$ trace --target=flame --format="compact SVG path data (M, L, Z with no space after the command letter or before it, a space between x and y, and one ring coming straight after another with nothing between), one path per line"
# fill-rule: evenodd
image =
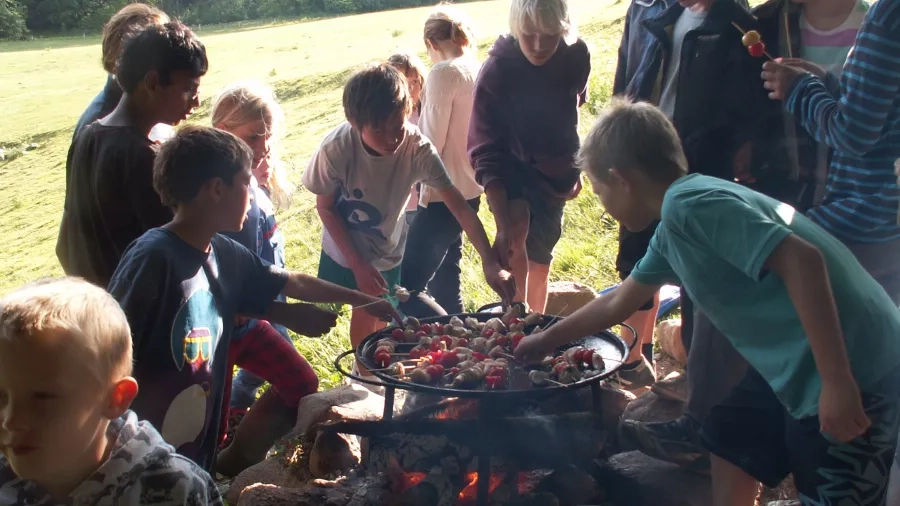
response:
M478 401L470 399L457 399L439 412L433 417L438 420L467 420L474 419L478 416L479 410Z
M465 478L465 485L459 493L457 501L457 506L474 506L477 502L478 478L477 473L468 473ZM521 496L530 493L540 481L544 477L545 473L533 472L521 472L517 475L515 483L517 491ZM406 472L404 475L404 482L402 490L406 490L422 482L428 474L420 472ZM488 489L491 494L503 483L507 476L505 473L491 473L490 478L490 483Z
M475 505L477 500L478 478L477 473L469 473L466 477L466 481L467 485L463 488L459 494L457 504L459 506L466 506ZM489 493L493 493L499 485L503 482L505 475L500 473L490 473Z

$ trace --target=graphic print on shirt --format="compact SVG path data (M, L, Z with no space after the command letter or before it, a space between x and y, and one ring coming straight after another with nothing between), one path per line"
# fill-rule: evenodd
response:
M204 287L195 291L181 307L175 317L171 333L171 351L175 366L181 372L186 366L194 373L210 371L217 343L222 334L223 324L211 292ZM177 448L182 444L193 442L203 431L206 419L208 398L212 389L208 381L201 384L192 384L180 392L169 405L160 431L165 441Z
M379 228L384 218L382 214L377 208L370 204L361 200L364 195L360 189L353 189L350 193L343 187L340 193L340 197L336 207L339 213L343 218L349 231L372 235L384 241L388 240ZM347 195L352 195L353 200Z

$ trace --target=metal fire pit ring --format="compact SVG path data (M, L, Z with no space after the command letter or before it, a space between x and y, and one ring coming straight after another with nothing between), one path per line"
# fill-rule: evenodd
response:
M620 324L635 337L630 347L619 335L608 330L567 344L556 349L555 356L574 346L582 346L592 350L603 358L608 367L599 375L570 384L533 387L528 380L526 388L513 388L504 390L458 389L403 381L380 370L374 359L377 341L386 337L391 337L392 326L377 332L365 338L355 350L349 350L339 355L334 362L334 366L340 374L362 383L379 386L389 386L424 394L446 397L473 398L477 399L502 397L506 399L515 398L539 398L581 388L598 383L610 377L619 369L638 340L635 330L627 324ZM372 371L380 381L365 378L345 370L340 363L346 356L354 355L364 367ZM483 322L498 316L494 313L466 313L464 314L440 316L420 319L421 323L434 323L447 324L454 315L462 319L471 317ZM562 318L546 314L537 325L544 327L557 322ZM418 343L402 343L397 345L396 352L407 352ZM516 368L525 371L524 381L527 381L527 367L520 366ZM533 326L525 329L527 334Z

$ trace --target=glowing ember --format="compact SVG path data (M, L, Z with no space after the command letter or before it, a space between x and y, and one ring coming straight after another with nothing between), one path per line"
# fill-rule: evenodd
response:
M467 475L466 480L467 484L459 494L457 504L460 506L466 506L475 505L477 498L478 480L477 473L471 473ZM493 493L499 485L503 482L505 475L498 473L491 473L490 477L489 492Z
M479 409L478 401L467 399L459 399L436 414L433 418L440 420L470 420L475 419L478 415Z

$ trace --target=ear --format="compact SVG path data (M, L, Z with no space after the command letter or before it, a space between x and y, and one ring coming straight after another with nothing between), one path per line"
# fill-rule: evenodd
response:
M217 202L222 199L227 189L226 186L227 186L221 178L216 177L206 182L204 186L210 193L215 202Z
M109 403L104 413L105 417L112 420L121 417L130 406L138 392L138 386L137 381L131 376L122 378L115 382L111 390Z
M144 76L143 83L148 92L152 94L153 93L158 92L161 87L161 83L159 73L155 70L151 70Z

